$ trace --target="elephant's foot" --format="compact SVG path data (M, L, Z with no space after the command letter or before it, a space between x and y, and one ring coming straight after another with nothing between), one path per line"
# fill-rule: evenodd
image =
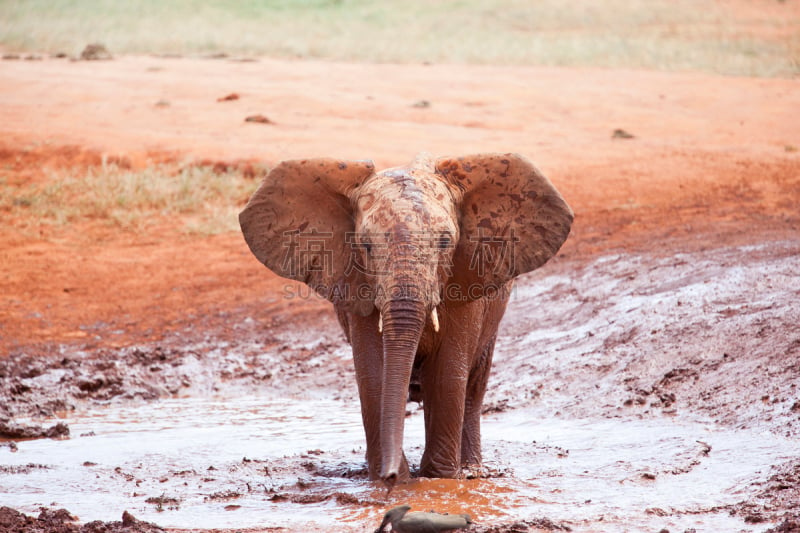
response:
M464 477L460 468L452 469L454 468L442 468L429 467L425 468L421 468L419 473L420 477L433 478L459 479Z
M453 479L462 477L461 468L458 462L453 460L437 460L424 453L421 463L420 470L420 476L432 478L448 478Z
M479 452L476 458L473 454L468 460L463 460L459 463L456 461L435 461L433 456L423 455L422 463L420 469L420 476L424 477L469 479L489 477L495 477L497 473L482 465Z
M482 463L482 457L480 435L478 432L471 433L466 431L464 432L465 438L462 438L461 461L460 463L462 468L466 468L475 467L479 468Z

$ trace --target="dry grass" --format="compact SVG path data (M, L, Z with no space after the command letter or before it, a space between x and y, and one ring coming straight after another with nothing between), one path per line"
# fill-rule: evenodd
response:
M23 231L47 225L63 227L84 222L105 223L110 226L136 232L143 231L153 225L173 225L177 231L210 235L239 230L237 215L260 181L237 171L216 172L213 168L198 166L171 167L167 166L155 166L140 170L129 170L105 164L77 174L67 169L52 175L43 183L20 187L0 186L0 212L7 212L12 225Z
M157 0L78 0L26 0L0 3L0 45L9 51L65 52L76 55L87 42L101 41L114 53L162 53L200 55L221 52L236 55L318 58L374 62L432 62L624 67L670 70L699 70L723 74L766 76L793 76L800 72L797 51L800 28L800 11L795 0L761 0L750 4L743 0L722 0L700 3L695 0L537 0L501 0L493 3L477 0L446 0L438 3L419 0L386 0L379 3L365 0L176 0L164 3Z

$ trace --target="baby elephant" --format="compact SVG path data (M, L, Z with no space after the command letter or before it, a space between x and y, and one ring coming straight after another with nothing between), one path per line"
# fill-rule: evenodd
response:
M411 508L408 504L391 508L384 516L382 523L374 533L383 533L387 524L391 523L393 533L436 533L467 528L471 522L469 515L465 514L453 515L430 512L408 512Z
M370 479L381 479L389 489L410 477L402 447L408 391L424 405L425 445L419 472L426 477L460 477L463 468L481 466L480 415L497 333L515 277L538 268L556 254L569 233L574 214L554 186L523 156L507 153L435 159L422 153L409 165L376 172L372 162L319 159L285 161L271 171L238 218L246 241L256 258L280 276L305 283L332 303L352 350L366 438L366 453Z

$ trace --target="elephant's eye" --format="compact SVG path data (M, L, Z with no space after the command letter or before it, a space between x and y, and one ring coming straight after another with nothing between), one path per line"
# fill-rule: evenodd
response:
M365 239L361 241L361 245L364 250L369 254L372 250L372 242L367 239Z
M439 249L444 250L449 248L451 243L451 238L448 233L444 233L439 236L437 243Z

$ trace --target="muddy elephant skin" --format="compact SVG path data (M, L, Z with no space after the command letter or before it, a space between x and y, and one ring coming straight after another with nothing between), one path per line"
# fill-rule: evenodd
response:
M569 233L573 212L550 182L524 157L514 154L486 154L436 159L421 153L410 165L376 172L371 162L328 159L293 160L281 163L270 172L238 218L246 241L256 258L279 276L303 282L332 302L353 353L367 443L367 460L371 479L381 479L389 488L410 476L402 448L405 406L409 396L423 402L426 438L419 474L429 477L458 477L464 467L481 465L480 414L497 332L515 276L538 268L557 252Z

